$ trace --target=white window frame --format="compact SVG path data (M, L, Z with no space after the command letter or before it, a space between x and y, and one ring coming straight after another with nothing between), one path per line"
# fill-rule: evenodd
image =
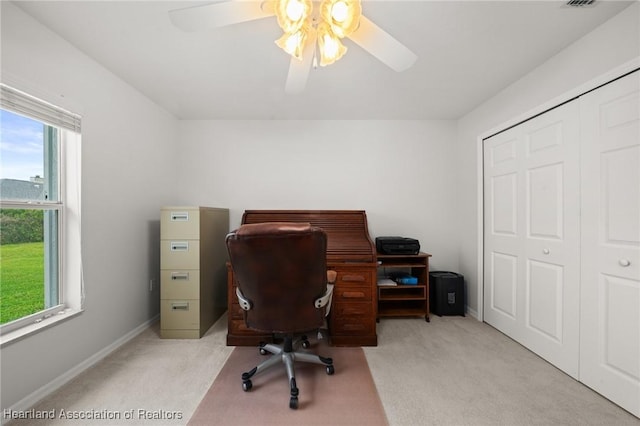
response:
M26 209L53 210L58 211L58 251L57 255L58 295L58 304L28 316L0 325L0 347L22 338L82 312L84 303L84 292L82 276L81 223L80 209L81 205L81 119L78 115L0 83L0 107L4 110L19 114L38 121L57 129L58 139L58 201L43 200L34 202L8 201L1 202L1 207Z

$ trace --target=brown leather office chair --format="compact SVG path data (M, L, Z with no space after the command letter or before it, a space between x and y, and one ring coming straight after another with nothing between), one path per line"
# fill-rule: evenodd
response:
M310 345L306 335L294 342L294 336L323 327L330 304L335 272L326 270L326 233L321 229L308 224L272 222L244 225L227 236L226 242L237 287L237 295L248 328L284 338L283 344L264 343L260 345L260 353L274 355L242 375L243 389L248 392L252 387L252 377L281 361L285 366L290 386L290 408L297 409L299 391L295 381L294 361L314 363L325 366L327 374L334 374L333 360L298 349L307 349Z

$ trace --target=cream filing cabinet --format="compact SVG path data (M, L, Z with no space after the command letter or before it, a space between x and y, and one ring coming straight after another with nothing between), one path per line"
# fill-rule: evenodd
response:
M200 338L227 309L226 280L226 262L228 258L225 243L225 237L229 230L229 209L205 207L181 206L161 207L161 255L160 259L161 271L160 275L161 311L161 338L178 338L195 339Z

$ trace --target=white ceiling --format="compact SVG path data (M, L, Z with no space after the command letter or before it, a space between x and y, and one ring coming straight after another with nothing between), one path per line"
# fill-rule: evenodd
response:
M284 94L290 58L273 43L281 33L274 17L196 33L186 33L171 25L167 11L212 2L172 1L20 1L18 6L176 116L183 119L457 119L632 3L598 0L594 6L582 8L567 7L563 1L363 1L363 14L419 55L415 66L397 74L349 40L344 41L349 50L341 60L328 67L312 69L305 92L297 95Z

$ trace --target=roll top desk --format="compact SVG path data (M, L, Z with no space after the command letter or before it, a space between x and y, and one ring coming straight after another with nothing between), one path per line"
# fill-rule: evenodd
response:
M323 229L327 235L327 268L337 272L331 310L328 319L330 343L335 346L377 346L376 324L377 306L376 277L376 251L368 231L366 213L360 210L246 210L242 217L242 224L270 222L297 222L308 223ZM235 284L231 265L227 263L228 309L228 324L227 345L236 346L257 345L260 341L271 341L271 336L250 330L245 326L242 311L235 296Z

